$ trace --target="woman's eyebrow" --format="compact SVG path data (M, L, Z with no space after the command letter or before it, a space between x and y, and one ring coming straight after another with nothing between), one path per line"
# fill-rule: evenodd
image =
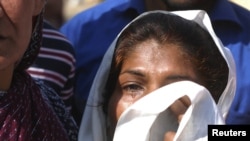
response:
M164 79L169 80L192 80L193 82L193 78L190 77L190 76L183 74L184 75L180 74L171 74L165 77L167 78ZM145 75L141 70L137 69L129 69L127 70L126 70L120 73L120 75L127 74L135 75L136 76L145 77Z
M128 69L130 70L126 70L120 73L120 75L127 74L127 73L130 74L142 77L146 77L145 76L142 72L141 70L135 69Z
M186 75L174 74L172 75L170 75L165 78L168 80L193 80L190 76Z

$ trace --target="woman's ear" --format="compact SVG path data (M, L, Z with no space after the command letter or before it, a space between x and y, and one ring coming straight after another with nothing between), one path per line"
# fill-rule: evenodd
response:
M34 0L34 7L33 16L36 16L41 13L41 12L45 5L47 0Z

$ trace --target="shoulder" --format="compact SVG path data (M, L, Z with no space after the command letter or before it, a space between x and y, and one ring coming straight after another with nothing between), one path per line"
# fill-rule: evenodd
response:
M228 1L228 2L236 11L240 11L246 13L250 13L249 9L245 8L244 5L240 5L240 4L234 2Z
M73 28L86 26L93 25L93 23L99 23L103 21L106 21L111 19L115 19L121 17L120 15L119 17L119 13L123 13L125 12L127 7L130 6L130 1L132 0L106 0L102 2L77 14L67 21L66 21L62 27L62 29L66 28L67 27Z
M82 42L93 42L90 39L95 36L96 39L100 39L103 40L103 33L106 34L116 34L118 29L119 30L130 21L134 18L137 13L143 11L144 6L143 5L144 0L106 0L101 3L91 8L85 10L79 13L70 19L68 20L61 26L60 31L61 32L66 35L73 44L75 49L81 46ZM136 14L133 13L135 12Z
M250 21L250 11L247 9L234 3L230 2L230 3L233 8L235 12L238 16L238 17L243 18L246 20Z
M246 9L232 2L225 0L218 0L215 5L213 9L209 12L209 15L212 21L215 22L219 22L230 23L238 26L239 27L244 29L245 28L249 26L250 22L250 14L249 10ZM229 27L230 27L230 25L226 25ZM232 26L235 27L237 26Z
M74 51L72 43L70 42L66 36L57 29L52 26L46 21L44 21L43 32L43 36L42 49L55 50L58 52L56 53L63 52L70 54L72 54L72 57L74 57Z
M230 2L229 3L231 4L232 8L234 11L236 18L238 22L241 27L242 31L243 31L247 34L245 35L249 34L250 30L249 26L250 24L250 11L247 9L234 3Z
M63 33L62 33L57 29L53 27L50 23L45 20L43 26L43 40L52 39L55 41L56 40L64 43L68 45L68 46L72 46L70 42Z

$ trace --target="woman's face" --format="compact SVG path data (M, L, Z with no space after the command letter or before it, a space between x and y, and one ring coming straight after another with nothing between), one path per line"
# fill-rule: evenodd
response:
M13 67L15 63L17 63L24 53L28 46L30 39L32 31L32 20L34 16L38 15L41 11L44 4L44 0L0 0L0 71L9 67Z
M182 51L175 45L161 45L157 44L154 40L149 40L136 46L134 50L128 55L121 68L121 71L118 77L118 80L116 84L116 87L110 99L108 107L108 117L110 121L111 128L110 131L112 136L115 127L117 122L122 113L130 106L138 100L144 96L157 89L163 86L177 81L186 80L190 80L198 83L201 82L195 72L193 66L186 56L182 54Z

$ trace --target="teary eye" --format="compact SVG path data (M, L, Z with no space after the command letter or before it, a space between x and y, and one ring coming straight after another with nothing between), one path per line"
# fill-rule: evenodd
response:
M130 95L134 98L137 96L142 94L144 89L140 85L134 84L128 84L122 87L122 89L123 93L127 95Z

